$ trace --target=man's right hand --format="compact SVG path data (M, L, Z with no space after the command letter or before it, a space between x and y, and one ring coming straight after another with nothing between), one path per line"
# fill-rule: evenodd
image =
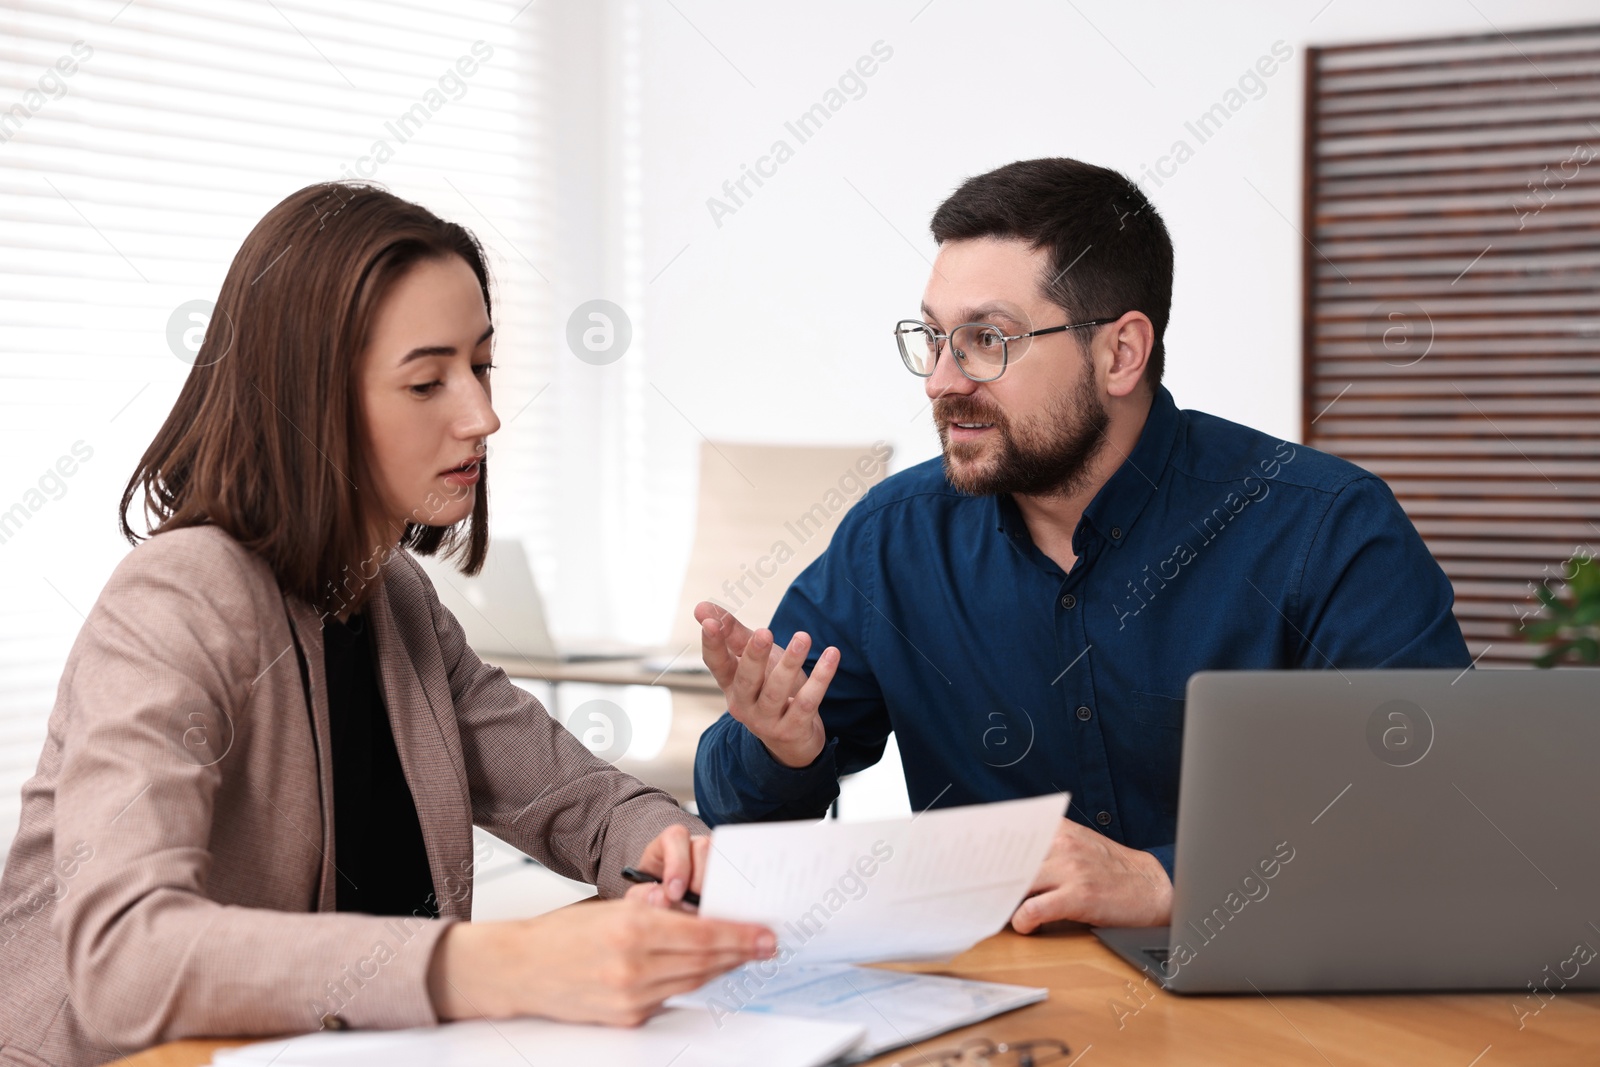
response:
M839 664L840 650L831 646L824 650L809 678L803 666L812 641L807 633L797 632L785 650L776 646L771 632L765 628L752 632L721 606L703 601L695 608L695 617L701 623L703 660L724 693L730 714L760 740L778 762L794 769L811 764L825 747L825 731L818 708Z

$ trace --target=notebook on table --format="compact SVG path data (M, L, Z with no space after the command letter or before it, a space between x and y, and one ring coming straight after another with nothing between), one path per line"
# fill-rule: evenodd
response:
M718 1021L739 1013L794 1017L858 1024L866 1030L864 1040L848 1055L848 1063L861 1061L1047 999L1048 989L844 965L796 965L785 968L759 962L737 969L692 993L669 999L669 1005L702 1010Z
M212 1067L513 1067L531 1064L620 1064L632 1067L744 1067L758 1062L764 1067L821 1067L847 1057L859 1044L865 1032L861 1025L746 1013L719 1022L703 1010L678 1008L665 1010L635 1029L569 1024L532 1018L443 1024L432 1028L386 1031L326 1031L217 1051Z

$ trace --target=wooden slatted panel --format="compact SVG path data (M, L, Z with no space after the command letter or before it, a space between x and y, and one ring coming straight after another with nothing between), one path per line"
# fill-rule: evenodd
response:
M1305 217L1304 439L1359 464L1386 479L1454 584L1457 615L1471 651L1485 666L1527 664L1538 652L1517 634L1519 620L1537 611L1536 582L1559 583L1563 563L1576 551L1600 547L1600 26L1316 49L1308 52Z

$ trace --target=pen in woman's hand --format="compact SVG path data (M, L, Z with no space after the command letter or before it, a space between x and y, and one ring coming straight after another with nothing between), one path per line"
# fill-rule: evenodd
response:
M663 880L659 877L631 866L625 866L621 872L622 877L627 881L637 884L658 884ZM698 894L691 890L686 890L682 899L683 903L693 906L698 906L701 902Z

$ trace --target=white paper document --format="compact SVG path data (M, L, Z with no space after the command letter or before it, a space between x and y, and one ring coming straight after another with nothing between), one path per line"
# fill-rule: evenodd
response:
M950 958L1003 928L1031 885L1068 806L1068 794L1050 794L1033 798L926 811L905 819L854 823L835 821L726 825L715 828L699 913L703 916L763 923L773 928L779 942L778 964L852 963Z
M635 1067L743 1067L759 1062L764 1067L821 1067L857 1049L865 1029L858 1024L748 1013L718 1020L701 1008L670 1008L634 1029L567 1024L535 1019L452 1023L433 1028L390 1031L322 1032L217 1051L212 1062L215 1067L415 1067L518 1067L577 1064L614 1064Z
M700 1008L719 1020L741 1012L792 1016L861 1024L866 1030L866 1039L851 1053L852 1060L861 1060L1046 999L1047 989L841 965L789 966L772 973L772 966L753 963L732 972L689 994L671 999L669 1005Z

